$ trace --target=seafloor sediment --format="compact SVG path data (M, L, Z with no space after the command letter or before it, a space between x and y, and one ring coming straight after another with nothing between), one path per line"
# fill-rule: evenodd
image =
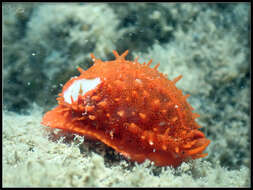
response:
M26 187L91 186L95 187L102 186L135 186L142 187L147 186L190 187L245 187L250 185L250 72L250 4L246 3L151 3L94 3L3 3L3 187ZM121 53L128 49L130 53L126 59L133 59L139 55L139 63L153 59L152 67L159 62L159 71L168 74L168 78L172 79L179 75L183 75L183 79L177 83L177 87L183 90L183 94L190 94L189 102L201 116L197 121L202 126L202 130L211 141L207 149L208 157L184 164L175 170L168 167L160 168L153 166L148 162L140 165L129 162L110 149L100 144L86 142L85 138L78 136L73 140L67 140L62 139L58 142L44 127L40 125L42 114L56 105L56 96L61 90L63 84L78 73L76 69L79 66L86 70L92 63L89 54L93 53L103 60L112 59L112 52L113 48Z

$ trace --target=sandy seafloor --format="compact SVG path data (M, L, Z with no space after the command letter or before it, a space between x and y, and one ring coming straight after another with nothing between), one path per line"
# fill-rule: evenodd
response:
M185 3L128 3L124 4L86 3L67 4L49 3L3 3L3 88L2 169L3 173L2 180L4 187L248 187L252 184L250 178L251 160L250 147L251 143L250 134L250 49L249 43L250 25L250 4L244 3L209 4ZM139 62L146 62L152 58L153 62L151 67L160 62L159 72L167 73L170 80L182 73L183 77L177 84L178 88L182 89L184 94L192 94L188 100L195 109L201 116L197 121L211 143L206 150L207 157L184 163L176 169L168 167L157 167L148 161L142 164L131 162L99 142L92 142L81 136L68 134L50 130L40 124L43 114L56 105L56 98L63 84L71 77L77 75L76 68L80 66L85 69L89 68L92 64L89 55L92 51L95 56L103 60L113 59L112 52L114 48L121 53L128 48L130 52L128 59L132 59L139 56Z

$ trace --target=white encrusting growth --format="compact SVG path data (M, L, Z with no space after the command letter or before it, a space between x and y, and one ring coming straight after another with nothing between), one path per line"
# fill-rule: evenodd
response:
M64 95L63 95L65 102L69 103L69 104L73 103L71 101L71 95L74 101L76 101L78 97L78 96L80 92L82 96L87 92L96 88L97 85L100 84L101 81L99 77L98 78L90 79L82 79L74 81L72 85L66 90L64 91Z

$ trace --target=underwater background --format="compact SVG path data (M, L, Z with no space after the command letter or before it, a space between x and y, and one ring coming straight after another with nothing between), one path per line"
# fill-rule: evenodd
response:
M245 3L3 3L2 7L3 87L3 127L2 131L3 157L3 186L8 187L81 187L85 186L100 187L114 187L118 186L131 187L248 187L250 183L250 73L250 3ZM64 83L74 76L78 75L77 66L87 69L92 66L91 53L103 60L113 60L113 49L121 53L128 49L129 53L127 59L133 59L139 56L139 62L146 62L152 58L153 62L151 67L160 62L159 71L167 74L170 80L181 74L184 78L177 83L177 87L183 90L183 94L191 94L188 100L201 117L197 120L207 137L211 142L206 151L209 155L205 158L182 164L179 168L175 169L168 167L157 167L148 161L143 164L136 164L128 161L109 148L99 143L90 143L83 137L78 135L70 142L63 138L52 139L48 130L40 124L42 115L57 104L56 98Z

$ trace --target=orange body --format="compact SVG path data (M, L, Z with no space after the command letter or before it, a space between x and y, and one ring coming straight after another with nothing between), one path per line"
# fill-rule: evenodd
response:
M64 86L62 91L57 99L59 105L55 108L44 115L42 124L54 128L59 128L74 133L89 136L101 141L111 147L131 160L141 163L146 159L153 161L158 166L179 166L183 161L199 158L208 155L203 152L210 142L201 131L197 130L201 127L194 121L199 115L191 112L193 109L186 100L189 95L184 96L181 90L177 89L175 83L183 76L180 76L171 81L164 75L157 70L158 65L154 68L150 68L150 62L141 64L136 60L132 61L126 60L127 51L120 56L115 50L114 53L116 60L103 62L91 55L95 64L92 67L85 71L79 68L80 76L70 79ZM89 88L87 84L91 85Z

